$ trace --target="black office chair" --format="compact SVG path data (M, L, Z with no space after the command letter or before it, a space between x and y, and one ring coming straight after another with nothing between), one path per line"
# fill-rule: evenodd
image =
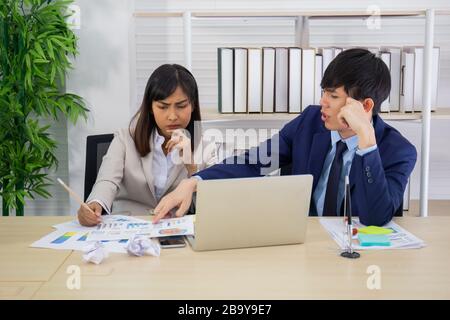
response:
M290 175L292 171L292 164L290 164L280 168L280 175ZM399 217L403 216L403 200L402 202L400 205L400 206L394 214L394 216Z
M98 173L100 167L102 162L103 156L106 154L110 144L113 139L114 135L112 134L104 134L100 135L87 136L86 151L85 174L84 195L84 201L86 201L88 197L91 192L96 180Z

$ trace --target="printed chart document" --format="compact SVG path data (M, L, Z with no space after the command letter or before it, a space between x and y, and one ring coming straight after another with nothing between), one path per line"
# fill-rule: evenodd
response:
M382 227L393 230L388 236L392 245L388 246L374 246L368 247L364 246L360 246L356 236L354 236L353 249L359 250L404 249L410 249L421 248L425 246L425 242L404 229L392 221ZM347 244L346 225L343 218L321 218L320 221L321 224L337 243L341 250L347 249ZM359 222L359 219L355 218L353 220L353 227L358 229L366 226Z
M92 229L96 227L85 227L80 224L78 220L72 220L72 221L61 223L53 226L53 228L61 230L64 229L64 230L77 231L89 231L94 230ZM119 215L104 215L100 217L102 218L102 222L103 223L126 222L147 222L147 221L137 218L131 216Z
M136 234L148 235L150 237L162 237L176 235L194 235L194 216L190 215L179 218L162 219L157 225L147 221L133 217L117 215L102 216L102 223L94 227L86 227L82 226L75 220L53 226L56 230L52 232L35 242L31 244L31 247L38 248L45 248L61 250L83 250L89 241L100 241L105 244L108 251L113 252L126 253L126 246L130 237Z
M71 221L59 224L53 226L56 230L30 245L31 247L38 248L45 248L61 250L77 250L82 251L85 247L87 243L89 233L97 227L87 227L81 226L77 220ZM129 216L119 215L104 215L102 218L102 224L114 223L135 222L147 222L144 220ZM107 240L102 240L108 251L113 252L126 253L126 246L128 242L128 239L113 240L115 241Z
M162 219L159 223L155 224L146 221L140 222L120 222L102 223L95 227L95 230L90 231L88 238L89 241L113 240L127 239L131 238L134 234L147 235L150 237L162 237L169 236L190 235L194 235L193 216L189 215L179 218Z
M53 232L45 236L39 240L30 245L34 248L44 248L62 250L81 250L85 247L87 238L89 231L79 231L81 230L71 231L62 229L58 229Z

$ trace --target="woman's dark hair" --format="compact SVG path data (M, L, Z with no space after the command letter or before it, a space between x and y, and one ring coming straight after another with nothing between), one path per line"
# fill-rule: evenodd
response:
M191 140L191 150L193 151L198 142L194 134L194 122L201 120L197 83L192 73L182 66L177 64L164 64L159 67L153 72L148 81L145 90L142 103L139 110L133 117L130 123L129 130L135 144L137 150L142 157L146 156L150 151L150 137L152 132L157 126L152 109L152 102L165 99L171 95L179 86L186 95L193 109L190 121L186 129L189 131ZM133 129L131 124L136 123Z
M389 95L391 87L391 80L389 70L385 63L368 50L359 48L345 50L341 53L330 63L325 72L321 82L322 89L334 89L343 86L346 93L355 100L362 100L370 97L374 102L373 115L377 114L380 110L381 104Z

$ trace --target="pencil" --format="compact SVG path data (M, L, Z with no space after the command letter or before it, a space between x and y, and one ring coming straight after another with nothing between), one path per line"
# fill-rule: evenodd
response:
M84 202L81 199L78 195L77 193L76 193L70 188L59 178L57 178L57 180L64 188L69 194L73 198L82 206L85 208L94 215L96 215L94 211Z

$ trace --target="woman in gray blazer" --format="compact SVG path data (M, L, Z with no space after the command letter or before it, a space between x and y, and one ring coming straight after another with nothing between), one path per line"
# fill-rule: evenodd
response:
M197 84L192 74L182 66L175 64L165 64L156 69L147 82L141 107L132 119L128 128L117 131L107 153L104 157L93 189L86 202L95 213L95 216L83 207L78 210L78 219L82 225L93 226L100 222L102 212L110 213L126 211L134 215L145 215L154 209L161 198L175 188L181 181L196 172L216 163L216 154L214 144L206 144L202 139L198 124L201 119ZM194 134L194 126L199 133Z

